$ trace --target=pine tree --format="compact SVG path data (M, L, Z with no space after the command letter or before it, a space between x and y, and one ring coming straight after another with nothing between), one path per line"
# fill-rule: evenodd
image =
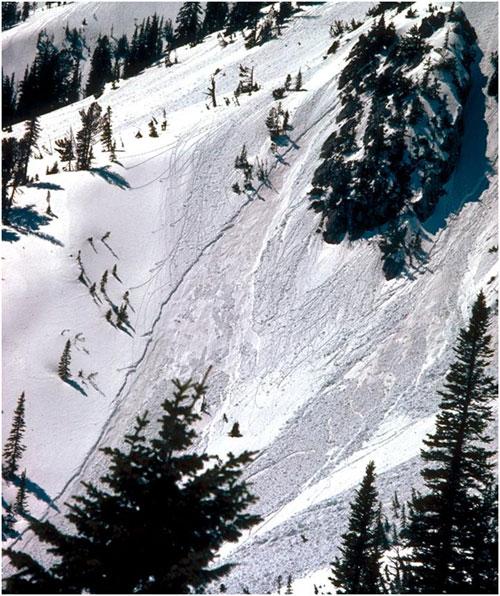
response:
M2 124L4 128L10 126L15 122L16 114L17 92L15 82L15 77L14 73L9 77L2 73Z
M152 120L148 123L149 129L149 136L154 138L158 137L158 133L156 129L155 124L153 120Z
M380 566L381 551L377 529L378 507L377 491L375 485L375 468L373 460L367 466L365 475L352 503L348 525L348 530L342 537L342 544L340 548L341 558L336 558L332 568L333 577L330 578L338 593L355 594L369 594L380 593L382 589Z
M28 514L27 500L26 489L26 470L24 470L21 476L15 503L14 510L18 514L23 516Z
M296 77L295 91L300 91L302 88L302 74L300 68Z
M82 128L77 132L76 139L77 170L88 170L91 166L93 155L92 149L97 136L101 129L101 108L97 102L93 102L86 111L83 109L79 112L82 124Z
M488 423L492 421L492 403L498 393L494 378L488 374L487 368L492 358L491 337L488 333L490 310L486 304L484 294L480 292L473 306L468 325L460 330L454 352L456 358L450 367L443 390L438 392L441 397L435 431L424 440L425 448L421 453L425 465L421 472L426 491L422 494L416 494L412 500L408 544L414 549L410 559L412 587L415 591L430 593L477 593L480 574L477 568L475 539L478 531L478 513L483 507L483 494L494 481L492 471L494 466L491 460L495 452L486 447L493 439L486 434ZM491 537L485 531L482 548L487 551L491 544ZM491 510L483 520L487 526L493 523ZM491 572L497 578L497 567L495 563Z
M228 2L207 2L206 6L204 19L202 29L204 36L223 29L228 15Z
M34 117L26 122L25 127L25 133L21 141L21 148L22 152L20 158L20 169L21 183L25 185L28 181L27 173L30 157L32 156L34 148L36 148L36 144L40 134L40 127L38 118Z
M19 461L26 448L23 442L23 436L25 428L25 394L23 391L17 401L16 408L14 412L13 420L11 430L3 451L3 474L8 479L13 477L17 472L19 465Z
M60 359L58 367L58 375L62 380L66 380L71 377L70 369L71 355L71 344L70 340L67 340L66 344Z
M99 36L92 56L91 65L86 91L87 96L92 95L99 97L103 92L105 84L113 79L112 51L108 37L105 34L103 37Z
M200 2L184 2L180 9L176 19L177 27L175 33L175 41L177 46L189 44L194 45L200 41L202 24L201 21L202 10Z
M237 422L235 422L230 432L229 431L229 436L233 438L238 438L242 437L242 435L239 428L239 423Z
M76 159L75 150L75 143L72 132L70 131L67 137L62 138L55 141L55 149L59 154L61 162L67 162L67 170L71 172L71 163Z
M30 528L49 548L55 559L50 559L50 567L45 569L27 553L7 549L6 553L19 572L6 578L6 590L12 593L176 593L203 592L208 583L218 580L230 570L231 564L212 564L223 542L238 540L243 530L250 528L261 520L258 516L247 513L246 508L256 500L241 477L253 457L252 453L244 452L237 457L229 453L225 459L192 450L198 436L194 426L200 419L199 409L206 390L204 381L182 383L176 380L173 398L168 398L163 402L158 431L152 438L145 437L149 422L147 415L138 416L134 430L126 435L124 447L103 449L110 465L99 486L84 482L85 493L72 499L67 517L72 527L68 535L48 521L30 520Z
M112 122L111 118L112 114L111 106L108 106L104 115L102 118L101 141L105 149L110 155L112 162L116 159L115 149L115 145L113 139Z

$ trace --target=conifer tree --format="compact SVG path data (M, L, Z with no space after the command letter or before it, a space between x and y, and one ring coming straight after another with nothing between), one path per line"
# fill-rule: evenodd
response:
M109 461L109 467L99 486L85 482L85 493L72 499L67 517L72 527L68 535L48 521L30 520L30 528L55 556L46 569L29 554L9 548L5 552L19 572L6 578L6 590L12 593L176 593L203 592L208 583L218 580L230 570L231 564L212 564L223 542L238 540L243 530L251 527L261 519L245 511L255 500L241 476L253 457L252 453L244 452L237 456L229 454L223 459L192 450L198 435L194 426L200 419L199 408L206 390L205 381L182 383L176 379L173 397L164 400L159 421L159 431L151 438L145 437L149 422L147 415L138 416L134 430L126 435L124 447L103 449Z
M451 365L442 391L435 431L424 440L425 448L421 453L425 466L421 472L426 492L414 496L411 503L409 535L408 545L414 549L410 561L412 589L419 592L432 593L476 593L482 577L488 575L486 570L478 571L477 545L475 541L479 528L478 512L483 510L483 521L487 528L496 524L496 509L484 505L483 496L494 481L492 458L495 452L487 447L493 438L486 434L488 423L492 421L492 403L498 393L494 378L488 373L487 368L492 358L491 337L488 333L490 310L486 304L484 294L480 292L473 306L468 325L460 330L454 351L455 359ZM481 548L485 554L492 547L489 532L484 531ZM495 561L490 570L497 581L497 566Z
M101 107L97 102L93 102L86 111L83 108L79 113L81 118L82 128L77 132L76 139L77 170L85 170L91 167L93 156L93 146L97 136L101 129Z
M26 470L24 470L21 476L17 494L14 508L15 512L23 516L28 513L27 503L26 486Z
M71 344L70 340L67 340L66 344L60 359L58 367L58 376L63 380L67 380L71 375L70 371L71 353Z
M66 162L68 171L71 171L71 163L76 159L75 150L75 142L71 130L65 138L59 139L55 141L55 149L59 154L61 162Z
M87 95L94 95L97 97L102 94L105 84L113 79L112 51L108 37L105 35L99 36L92 56L91 65L86 91Z
M6 478L12 478L17 472L19 465L19 461L26 448L23 442L23 436L25 429L25 394L23 391L17 401L16 408L14 412L13 420L11 430L3 451L3 473Z
M29 161L38 140L40 133L40 127L38 117L33 117L25 123L25 133L22 139L21 144L22 151L20 167L21 171L21 179L23 184L27 183L28 179L27 176L27 172Z
M207 35L213 32L218 31L223 29L228 15L228 2L207 2L206 6L204 19L202 29L204 35Z
M355 594L367 594L380 593L382 589L382 583L380 569L381 548L377 529L378 513L379 506L375 484L374 462L370 461L368 465L362 482L351 505L348 527L348 531L342 536L341 557L336 559L332 568L333 575L330 579L336 588L338 593Z
M296 81L295 88L296 91L300 91L302 88L302 74L300 68L296 77Z
M157 132L155 124L153 120L152 120L148 123L149 129L149 136L154 138L158 137L158 132Z
M2 73L2 126L7 127L11 125L15 122L16 113L17 93L15 82L15 77L14 73L9 77Z
M102 118L101 137L101 141L105 149L110 155L112 162L116 159L115 149L115 145L113 140L112 123L111 117L113 113L109 104L104 115Z
M202 10L200 2L184 2L180 9L176 19L177 27L175 33L175 41L177 46L189 44L194 45L200 41L202 24L201 21Z

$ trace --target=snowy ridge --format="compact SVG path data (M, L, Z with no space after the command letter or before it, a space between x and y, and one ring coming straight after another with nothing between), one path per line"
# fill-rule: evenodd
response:
M254 448L260 452L249 473L264 522L220 555L238 563L225 583L234 592L246 586L253 592L273 590L277 575L309 576L332 561L350 494L369 459L376 460L381 498L387 501L396 486L403 499L417 482L418 454L422 438L432 425L439 387L451 356L450 348L475 294L483 287L491 304L496 300L496 255L487 251L496 243L496 205L497 103L484 95L484 79L490 74L489 53L496 48L496 4L464 3L464 10L476 31L481 52L472 68L472 87L464 115L463 153L436 212L425 224L426 269L412 277L385 281L374 239L328 246L316 232L320 216L310 211L307 195L323 144L334 126L339 110L337 79L359 34L371 28L372 18L350 34L334 56L323 59L329 46L328 26L336 19L363 19L369 4L333 3L309 7L292 18L279 38L247 51L241 38L221 49L214 34L196 48L182 48L175 67L154 66L106 91L98 103L111 106L121 164L110 166L99 151L95 171L44 175L57 156L49 153L56 139L79 126L78 110L90 104L90 98L41 117L43 159L30 162L30 175L40 174L40 187L24 188L18 206L32 205L43 215L48 189L56 218L4 245L4 433L8 432L17 395L26 391L27 448L22 464L39 492L30 496L30 510L36 515L55 515L45 501L53 498L58 508L78 489L80 479L97 479L105 461L97 448L120 440L136 413L157 408L173 376L200 375L212 364L207 404L211 415L203 420L201 445L213 454ZM106 304L96 303L78 279L78 250L88 277L98 285L103 272L116 264L119 278L108 281L109 298L116 303L130 290L132 336L115 329L105 320ZM305 91L291 93L281 103L291 114L291 144L272 155L265 119L274 102L270 92L301 68ZM240 178L233 161L246 143L250 160L268 160L271 188L262 185L246 195L234 195L230 186ZM217 67L217 96L222 100L236 89L239 64L253 66L260 91L207 111L204 92ZM57 363L67 338L73 342L72 370L98 374L79 392L57 378ZM87 3L37 13L3 37L13 49L18 39L33 39L51 11L83 10ZM168 128L156 139L147 137L147 122L166 110ZM101 4L107 8L106 27L120 25L111 4ZM242 439L227 436L233 422L239 421ZM24 543L36 552L38 548L26 534ZM109 231L108 247L100 239Z

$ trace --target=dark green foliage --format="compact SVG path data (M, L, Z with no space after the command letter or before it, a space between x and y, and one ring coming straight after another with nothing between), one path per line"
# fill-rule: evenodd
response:
M2 126L5 128L13 124L15 120L17 97L17 92L15 82L15 76L13 73L10 78L2 73Z
M92 56L89 76L86 88L86 96L93 95L98 98L103 92L105 84L113 79L112 50L108 37L105 35L99 36Z
M59 154L61 162L67 162L67 170L71 172L71 166L72 162L76 159L75 148L75 141L73 137L71 130L67 137L60 139L55 140L55 149Z
M21 12L18 10L19 4L18 2L11 2L4 1L2 4L2 31L8 29L12 27L21 20Z
M75 100L75 93L78 94L79 79L78 68L79 59L75 58L74 50L65 47L60 50L54 45L52 38L43 30L38 37L36 57L32 65L26 68L25 74L21 84L16 116L16 120L22 120L33 117L61 107Z
M26 470L24 470L20 478L18 490L14 507L15 512L20 515L24 516L28 514L27 500L26 489Z
M229 14L226 30L227 35L243 29L248 26L254 26L260 15L260 11L265 3L261 2L236 2L232 4L232 8Z
M489 331L490 310L486 304L484 295L480 292L473 306L468 325L460 330L457 342L454 348L455 358L450 367L443 390L439 392L441 399L434 433L427 437L422 455L425 466L421 472L425 487L423 494L415 494L411 503L408 546L413 548L409 563L413 590L426 593L496 593L498 563L496 554L497 544L496 534L497 516L493 456L495 452L487 447L494 440L486 433L488 425L493 419L492 404L497 394L497 387L494 379L488 372L487 368L493 356Z
M22 159L25 154L24 141L19 141L14 137L7 137L2 139L2 222L8 223L10 210L12 206L14 196L18 187L22 183L23 177Z
M73 498L66 517L73 527L70 534L66 534L48 521L31 520L30 528L58 559L46 570L27 554L8 548L5 552L19 572L5 579L8 593L175 593L202 592L209 582L215 581L229 571L231 564L213 565L216 555L224 541L237 541L243 531L260 521L258 516L245 512L255 500L241 476L254 455L246 451L237 457L229 453L223 462L219 457L196 453L192 448L197 438L194 426L200 420L199 407L206 390L204 383L182 382L176 380L174 394L163 402L158 431L149 439L145 437L149 424L147 414L138 417L133 431L125 437L125 447L103 449L109 461L109 467L99 486L85 482L85 494Z
M93 102L86 111L83 109L79 111L82 127L77 133L76 138L77 170L88 170L91 166L93 158L93 146L101 129L102 124L101 117L101 107L97 102Z
M112 111L110 106L108 106L105 113L102 118L101 123L101 141L105 149L110 155L111 160L113 161L116 159L115 148L115 144L113 140L112 121L111 119L112 115Z
M68 339L66 343L58 365L58 376L63 380L67 380L71 375L70 371L71 353L71 343Z
M123 76L127 78L135 75L162 57L164 29L163 19L156 14L142 21L141 25L136 26L131 42L128 44L126 38L122 38L117 47L117 54L115 54L115 59L124 62L123 71ZM116 77L116 65L115 67L115 79Z
M206 35L223 29L226 22L229 10L229 6L227 2L207 2L205 12L202 28L203 35Z
M382 581L380 571L380 562L382 550L378 528L379 505L375 483L374 462L369 462L363 480L351 505L347 532L342 537L342 544L340 548L340 558L336 558L332 566L333 577L330 578L338 593L355 594L370 594L382 592Z
M37 143L40 133L40 127L38 117L34 117L25 123L25 133L21 142L22 150L21 162L20 166L22 171L21 178L21 183L25 185L28 181L27 173L29 162L35 148L37 148Z
M4 447L3 454L3 464L2 468L4 477L8 479L13 477L17 472L19 465L19 461L26 448L23 442L23 437L25 429L25 395L23 391L18 400L14 413L12 425L9 435Z
M180 9L176 19L177 26L175 33L175 42L177 46L189 44L193 45L197 43L201 40L202 26L202 19L201 21L202 10L200 2L185 2Z

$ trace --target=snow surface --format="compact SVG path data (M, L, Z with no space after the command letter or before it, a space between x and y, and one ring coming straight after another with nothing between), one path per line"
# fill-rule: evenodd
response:
M220 558L239 563L224 583L233 591L264 592L275 588L277 576L292 573L303 594L316 576L324 579L343 530L349 500L370 458L376 461L381 497L386 503L396 488L403 499L418 482L418 456L422 438L432 427L442 380L452 356L451 348L477 291L482 287L492 305L496 299L496 231L497 103L484 95L485 77L490 74L489 53L497 48L496 3L464 3L465 12L477 31L482 52L473 68L473 86L466 110L463 154L436 213L425 223L428 264L412 277L384 281L376 239L327 246L316 231L320 217L308 209L307 195L322 145L334 127L338 108L335 83L353 43L371 24L370 20L343 42L336 55L325 59L331 21L363 18L369 4L334 2L307 8L292 19L280 38L246 51L241 38L222 49L213 34L202 45L178 51L179 64L172 67L155 66L105 92L98 103L111 106L121 165L110 165L101 152L94 171L44 175L58 155L50 153L56 139L79 126L78 110L90 104L90 98L42 117L42 160L31 160L30 175L40 174L40 185L24 189L17 206L30 206L43 215L50 184L51 206L57 218L43 223L30 216L31 233L9 235L3 247L4 435L8 433L18 394L26 391L27 449L22 461L32 485L29 507L34 514L54 516L85 479L98 479L105 461L97 448L118 442L138 412L156 412L173 376L201 375L212 364L207 402L210 414L200 427L200 446L215 454L254 448L260 452L248 472L264 521L236 543L223 548ZM95 32L128 27L128 20L173 8L159 3L138 13L135 5L77 3L40 12L4 35L4 63L22 69L40 28L64 26L70 13L78 20L98 14ZM117 264L119 281L110 276L107 296L118 305L125 290L130 290L132 335L113 328L105 319L107 302L96 303L78 279L77 251L89 278L98 284L103 272ZM292 117L291 144L273 154L264 120L274 102L270 92L301 68L305 91L290 93L282 102ZM233 162L245 142L250 159L268 160L271 187L262 186L248 196L233 194L231 185L242 179ZM57 364L67 338L73 342L72 373L98 374L81 386L86 395L57 378ZM253 67L261 90L226 107L223 96L230 97L237 85L239 63ZM169 125L157 140L147 137L147 124L153 115L160 120L165 109ZM205 91L215 69L219 107L207 111ZM25 533L23 546L40 555L39 546ZM239 422L243 438L228 437L233 422ZM106 246L99 238L110 231ZM13 498L9 486L3 497Z

